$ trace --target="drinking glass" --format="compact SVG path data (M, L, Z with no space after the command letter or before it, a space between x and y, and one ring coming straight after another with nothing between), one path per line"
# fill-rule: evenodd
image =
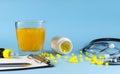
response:
M40 21L35 22L37 21L21 21L15 22L16 31L16 35L18 43L19 51L19 55L26 55L35 54L39 54L43 51L44 47L45 37L46 30L44 24L44 20L40 20Z

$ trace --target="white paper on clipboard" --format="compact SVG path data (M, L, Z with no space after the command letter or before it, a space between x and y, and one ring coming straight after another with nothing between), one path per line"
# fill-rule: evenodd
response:
M20 56L20 57L9 59L0 58L0 64L3 63L30 63L31 65L30 66L22 67L0 67L0 71L11 70L17 70L28 69L37 68L41 68L48 67L50 65L43 63L38 63L31 59L28 59L27 56Z

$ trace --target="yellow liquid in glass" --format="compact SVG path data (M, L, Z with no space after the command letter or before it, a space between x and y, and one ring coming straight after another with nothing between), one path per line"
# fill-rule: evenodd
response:
M35 52L41 50L39 49L43 49L45 37L45 28L21 28L16 30L17 35L18 43L20 50L27 52Z

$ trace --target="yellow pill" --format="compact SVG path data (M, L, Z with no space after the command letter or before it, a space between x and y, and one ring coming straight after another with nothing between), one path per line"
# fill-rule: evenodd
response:
M74 59L75 63L78 63L78 59Z
M78 63L78 59L76 59L77 64Z
M97 59L97 57L96 56L92 56L92 61L98 60Z
M85 57L85 60L89 59L87 58L89 57Z
M99 56L99 59L105 59L105 57L103 56Z
M59 56L61 55L59 54L55 54Z
M43 56L45 56L45 52L43 52Z
M70 64L72 61L72 59L69 59Z
M47 57L48 60L50 60L50 57Z
M99 62L99 61L95 63L98 65L102 65L103 63L104 62Z
M78 56L81 58L84 56L80 55Z
M73 58L77 58L77 56L73 56Z
M47 54L47 58L49 55L50 54Z
M74 58L73 58L73 60L78 60Z
M92 59L92 61L97 61L97 59Z
M54 55L52 53L48 54L50 55L50 57Z
M69 61L71 63L73 63L74 59L72 58L70 58Z
M68 56L63 57L66 59L68 59Z
M60 59L61 57L61 55L60 54L56 54L57 58Z
M109 63L107 62L106 61L105 66L109 66Z
M78 63L78 60L73 60L73 63Z
M55 57L54 56L50 56L51 59L55 59Z
M85 57L85 60L90 61L88 60L92 60L88 57Z
M91 61L91 58L88 58L87 61Z
M84 59L80 58L80 62L83 62L83 60Z
M82 52L84 51L80 50L80 54L84 53Z
M57 60L54 60L54 64L57 64Z
M77 60L75 59L71 59L70 62L73 63L77 63Z
M88 52L86 52L86 56L88 56Z
M73 53L70 55L75 56L75 54Z
M45 56L49 55L47 54L49 53L45 53Z
M96 64L96 61L93 61L90 63L95 64Z

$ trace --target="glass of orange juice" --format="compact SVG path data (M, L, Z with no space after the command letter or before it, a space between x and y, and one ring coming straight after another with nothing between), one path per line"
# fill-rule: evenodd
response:
M39 54L43 51L45 38L46 28L45 30L44 22L45 21L41 20L37 22L15 22L16 32L17 39L19 48L19 55L24 55L35 54Z

